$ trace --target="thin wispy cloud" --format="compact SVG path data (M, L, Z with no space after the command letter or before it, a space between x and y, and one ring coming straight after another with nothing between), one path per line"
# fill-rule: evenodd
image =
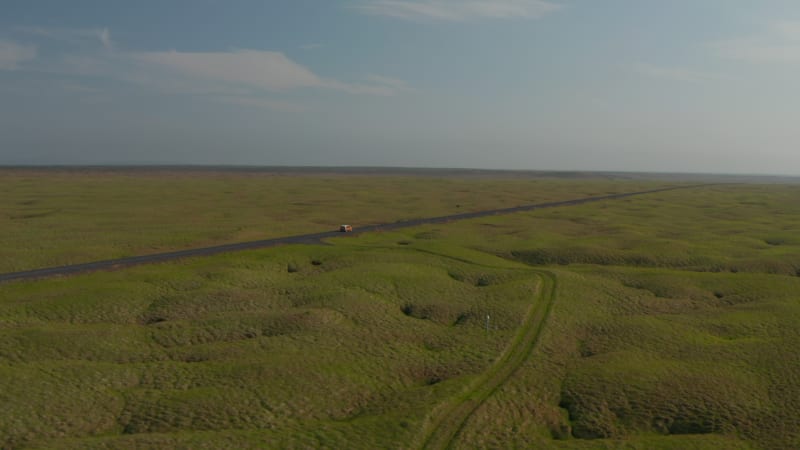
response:
M687 83L701 83L711 81L716 81L721 79L720 75L699 71L684 67L664 66L640 63L633 66L634 70L640 74L654 79Z
M307 68L294 62L280 52L250 50L237 50L229 52L179 52L175 51L134 53L130 56L147 65L155 65L175 70L185 75L235 84L239 84L269 90L283 90L308 87L324 87L327 82Z
M28 44L23 44L7 40L0 40L0 70L15 70L19 68L21 64L36 58L37 54L37 50L36 46Z
M708 44L719 56L727 59L738 60L753 63L800 63L800 21L783 21L774 23L760 33L745 37L718 41Z
M47 38L68 43L75 45L82 45L94 42L98 43L108 50L113 49L114 44L111 38L110 30L106 28L75 29L65 28L24 27L17 27L13 29L18 33Z
M53 29L32 27L15 29L33 39L51 39L67 44L67 49L47 56L25 66L26 70L73 76L99 77L129 83L154 92L170 94L200 96L225 103L290 111L299 111L305 109L289 101L268 99L270 93L296 91L312 89L356 95L392 96L411 90L405 81L370 74L355 83L325 77L278 51L243 49L209 52L154 51L140 52L122 50L113 42L109 28L85 29ZM0 69L11 70L19 68L22 63L37 58L36 46L0 40ZM64 88L68 92L89 94L79 89Z
M145 65L152 65L170 69L186 76L223 83L273 91L281 91L306 88L328 89L354 94L359 94L389 96L397 94L401 89L395 84L387 84L385 80L368 79L366 83L349 83L321 77L308 68L295 62L281 52L253 50L235 50L228 52L148 52L131 54L132 57Z
M261 109L270 109L295 113L306 112L309 110L306 106L293 102L250 96L221 95L214 97L214 100L223 103L247 107L251 107Z
M373 85L382 86L389 88L394 92L408 92L413 90L405 80L374 74L370 74L365 77L365 81Z
M464 21L484 19L538 18L562 8L559 4L542 0L364 0L353 5L355 9L365 14L383 16L411 20Z
M110 36L110 32L108 28L106 28L97 31L97 35L100 41L105 48L109 50L113 48L113 43Z

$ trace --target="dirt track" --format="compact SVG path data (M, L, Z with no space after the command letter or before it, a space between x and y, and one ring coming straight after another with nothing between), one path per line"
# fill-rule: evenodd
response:
M541 281L532 304L516 336L503 353L488 370L478 377L468 390L461 395L441 405L433 413L426 425L419 449L445 449L450 448L474 411L515 373L528 357L536 344L546 321L557 294L557 280L554 274L546 271L536 271Z
M271 247L289 244L315 244L326 238L345 236L337 231L326 232L222 245L147 255L107 260L63 266L0 274L0 282L35 279L53 276L62 276L101 270L111 270L143 264L161 262L196 256L205 256L228 252ZM570 206L605 200L618 199L673 190L711 186L708 184L671 187L642 191L607 195L521 206L516 207L458 214L429 218L417 219L386 224L370 225L356 228L355 232L347 235L383 230L387 231L427 224L443 223L460 220L564 206Z

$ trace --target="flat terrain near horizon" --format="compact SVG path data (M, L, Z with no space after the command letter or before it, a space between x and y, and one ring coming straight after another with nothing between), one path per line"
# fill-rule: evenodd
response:
M60 278L0 284L0 448L565 448L792 448L800 446L800 331L800 185L728 184L574 206L331 239L323 245L289 246ZM2 272L331 229L340 223L367 224L662 187L681 182L647 179L330 173L284 174L192 171L6 170L0 178Z
M656 188L672 184L667 181L631 180L610 177L573 182L574 173L544 178L518 174L468 175L469 171L438 172L405 170L398 172L352 171L222 170L163 168L157 170L100 168L22 169L0 168L0 247L9 253L0 262L1 273L221 244L335 230L344 222L359 226L560 200Z

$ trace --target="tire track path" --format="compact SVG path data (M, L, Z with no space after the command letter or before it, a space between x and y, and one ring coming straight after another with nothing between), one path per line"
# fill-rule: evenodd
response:
M540 279L534 300L517 334L506 349L490 368L471 384L467 391L439 406L429 418L424 428L420 442L415 448L426 449L446 449L451 447L472 414L500 387L515 373L528 358L535 346L543 329L557 295L557 277L549 271L535 270Z

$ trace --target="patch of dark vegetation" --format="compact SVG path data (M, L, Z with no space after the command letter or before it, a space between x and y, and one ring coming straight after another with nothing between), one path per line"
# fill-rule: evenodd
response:
M291 262L287 264L287 272L290 273L294 273L298 272L299 269L297 264L293 262Z
M460 273L452 272L454 271L448 271L448 276L452 279L456 281L463 282L465 279L464 275Z
M596 350L586 341L581 341L579 344L579 352L581 357L586 358L591 357L597 354Z
M654 296L658 296L658 294L647 288L641 281L635 280L634 281L630 280L622 280L621 283L624 287L641 290L645 290L652 293Z
M200 276L206 280L211 281L220 281L224 279L224 274L218 271L205 271L200 273Z
M250 330L252 331L247 331L243 333L243 337L246 339L254 339L260 336L261 334L260 332L254 331Z
M423 343L423 347L426 351L435 352L439 352L451 348L447 342L437 339L426 339Z
M14 215L10 216L11 219L16 220L20 220L46 217L60 212L60 208L36 213L31 213L18 215Z
M704 289L679 283L672 279L659 277L639 277L632 276L622 278L620 281L622 285L628 288L635 289L649 293L657 300L668 300L667 304L663 302L654 303L664 306L670 305L677 308L681 305L687 307L709 301L713 299L712 293Z
M668 434L680 435L697 434L710 434L716 431L713 423L709 420L703 420L697 417L683 416L679 416L673 419L668 418L664 419Z
M437 385L441 383L463 375L467 370L468 365L461 363L423 363L419 365L412 365L401 369L400 375L404 377L411 384L424 387Z
M453 326L458 320L459 315L464 314L463 310L445 302L443 303L417 303L405 302L400 309L403 314L409 317L422 320L429 320L443 326Z
M433 230L431 231L421 232L414 235L415 240L416 239L429 240L437 239L441 237L441 232L438 230Z
M705 375L688 375L680 376L661 374L645 382L641 378L637 381L630 379L627 383L625 375L592 376L589 371L576 378L568 378L563 386L559 406L567 412L574 437L581 439L595 439L622 438L633 433L655 433L663 435L698 435L719 433L746 432L753 427L753 418L760 413L753 411L749 393L730 390L736 382L723 376L707 379ZM682 392L677 397L674 393L677 386Z
M407 316L423 320L430 319L431 313L431 307L422 307L413 304L407 303L401 309L403 313Z
M448 271L448 275L451 279L476 287L484 287L503 284L513 278L508 274L501 274L480 272L464 271L455 269Z
M455 321L453 322L453 326L457 326L466 324L472 317L473 315L470 313L462 313L457 316Z
M537 250L525 251L512 251L511 253L512 257L531 265L543 265L567 263L570 262L565 257L554 253L545 249L535 249Z
M397 244L400 245L406 246L411 244L413 242L406 240L400 240L402 241L398 241Z
M426 385L431 386L439 383L444 380L440 377L435 375L428 378L425 383Z
M714 291L713 295L718 299L722 299L725 295L721 292L717 291Z
M706 271L710 270L714 262L707 258L696 256L669 256L643 252L627 249L614 249L594 247L566 247L564 248L540 248L528 250L517 250L511 251L511 258L530 265L554 265L587 264L611 266L658 267L668 268L672 267Z
M207 355L195 354L190 354L185 357L184 357L183 361L189 363L196 363L203 362L211 360L210 359Z
M786 243L786 239L779 237L772 237L764 240L765 243L771 246L778 246L782 245Z
M719 303L726 306L730 306L751 303L757 299L750 295L728 294L719 299Z
M571 423L575 418L573 415L573 404L570 398L566 397L562 394L558 401L558 406L562 411L566 412L567 420ZM570 428L570 436L576 437L574 429Z
M597 411L603 414L598 414L591 417L584 418L581 414L577 412L573 403L562 400L559 404L559 407L568 411L570 420L573 424L571 430L571 434L574 438L590 440L599 439L608 439L618 435L614 415L609 411Z
M557 440L566 440L572 438L572 427L567 423L560 423L556 424L552 424L549 427L550 434L552 439Z
M739 260L734 263L729 265L726 270L732 273L763 273L790 276L797 276L800 269L796 263L789 260L781 259L766 259L762 260L752 259Z
M148 317L145 317L142 321L143 324L148 325L156 324L161 323L167 321L167 319L161 316L152 316Z
M211 319L191 324L184 321L169 322L159 327L155 327L151 335L153 342L165 348L175 348L192 345L199 345L211 343L231 342L288 335L326 326L337 321L339 316L328 310L315 309L307 311L282 314L263 314L259 316L243 316L237 321L215 319Z
M323 264L323 262L319 259L312 259L311 262L311 264L315 266L319 266Z

